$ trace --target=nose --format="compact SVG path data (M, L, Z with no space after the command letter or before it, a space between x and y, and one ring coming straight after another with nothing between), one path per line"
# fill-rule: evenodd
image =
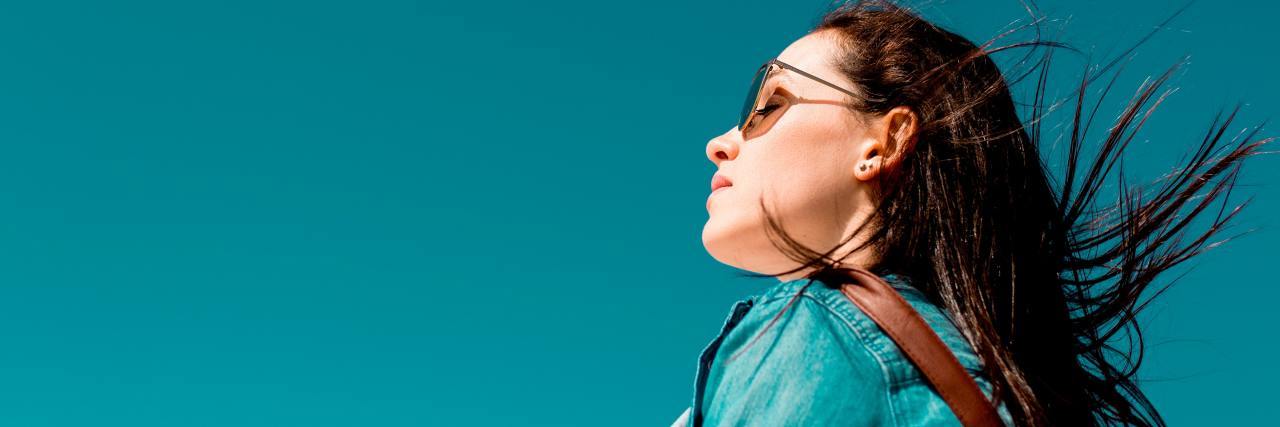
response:
M706 153L709 159L718 167L722 161L735 159L739 151L739 145L734 136L737 132L736 126L722 134L710 140L706 147Z

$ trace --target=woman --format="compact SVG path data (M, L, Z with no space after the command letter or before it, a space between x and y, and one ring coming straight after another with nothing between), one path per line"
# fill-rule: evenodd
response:
M702 242L717 261L781 282L734 306L722 331L701 354L692 404L676 425L955 425L956 416L885 334L837 290L856 266L882 276L921 314L993 402L1005 424L1022 426L1123 424L1163 425L1162 418L1134 382L1142 347L1133 315L1145 304L1138 296L1164 271L1207 248L1218 231L1239 210L1221 210L1242 164L1266 140L1253 140L1253 132L1225 145L1222 136L1232 117L1216 120L1195 155L1173 175L1122 195L1120 203L1099 210L1094 200L1169 74L1143 87L1106 132L1086 133L1096 109L1084 103L1085 86L1115 68L1108 66L1085 76L1068 105L1074 109L1066 174L1055 189L1042 164L1038 147L1048 53L1022 77L1040 71L1031 120L1020 121L1006 80L988 54L1009 48L1060 47L1044 41L980 47L901 8L879 2L858 2L837 7L757 73L739 125L707 143L707 156L716 166ZM1078 162L1083 140L1102 140L1098 156L1090 165ZM1205 231L1190 234L1187 221L1208 209L1216 214ZM1128 349L1111 347L1116 336L1135 338Z

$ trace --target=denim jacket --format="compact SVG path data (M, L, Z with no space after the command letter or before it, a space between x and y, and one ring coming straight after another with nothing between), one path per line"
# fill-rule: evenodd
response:
M815 280L767 331L755 338L809 280L799 279L780 283L733 306L718 336L703 350L697 367L692 405L675 423L692 427L729 425L808 426L861 425L890 426L924 426L961 425L950 408L886 334L841 292ZM929 302L904 275L888 274L881 276L913 306L952 351L990 400L991 384L982 372L982 363L944 310ZM1001 403L997 410L1006 425L1013 426L1007 407Z

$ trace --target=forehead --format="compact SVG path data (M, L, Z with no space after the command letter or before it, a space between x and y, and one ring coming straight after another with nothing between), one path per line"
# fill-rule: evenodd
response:
M811 74L832 82L841 83L846 81L842 75L832 65L834 57L838 51L835 41L829 33L823 32L814 32L806 35L794 41L778 54L777 59ZM800 82L810 80L799 76L791 76L791 72L781 72L791 82Z

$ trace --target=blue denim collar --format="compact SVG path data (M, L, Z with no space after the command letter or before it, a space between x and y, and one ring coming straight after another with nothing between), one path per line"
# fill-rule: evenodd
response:
M748 299L754 304L784 296L789 297L795 295L803 287L810 283L811 279L807 278L801 278L777 283L752 296ZM900 291L907 290L917 290L912 284L911 279L907 276L896 273L890 273L879 276L891 286ZM813 284L810 286L825 286L817 280L812 280Z

